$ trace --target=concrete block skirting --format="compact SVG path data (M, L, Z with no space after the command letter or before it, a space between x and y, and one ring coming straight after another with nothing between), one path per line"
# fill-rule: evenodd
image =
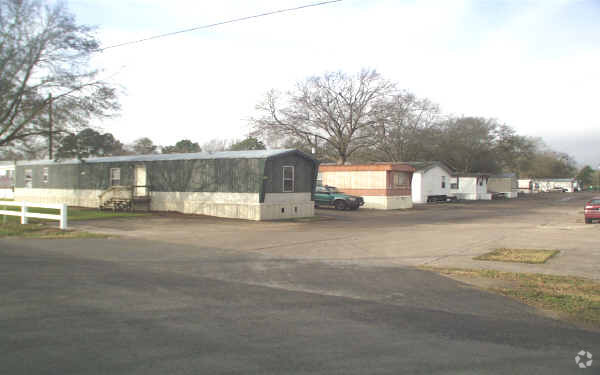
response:
M16 188L14 195L16 201L24 201L34 203L49 203L47 204L63 203L72 206L88 207L97 208L100 204L98 196L102 193L103 190L87 189L78 190L74 189L56 189L22 188Z
M392 209L408 209L413 207L412 196L363 196L365 204L361 207L375 209L391 210Z
M457 199L464 200L491 200L492 198L492 194L490 193L482 193L478 194L472 193L452 193L451 195L456 197Z
M314 216L314 203L310 199L310 193L294 193L266 194L264 203L259 203L259 193L219 193L197 192L151 192L151 210L158 211L173 211L191 214L200 214L228 218L235 218L251 220L272 220ZM14 191L16 200L34 203L64 203L71 206L98 208L100 202L98 197L103 190L44 189L19 188Z
M251 220L272 220L314 216L314 203L310 199L310 193L291 193L265 194L265 203L259 203L259 193L220 193L166 192L152 192L151 209L157 211L174 211L192 214L200 214L228 218L237 218Z

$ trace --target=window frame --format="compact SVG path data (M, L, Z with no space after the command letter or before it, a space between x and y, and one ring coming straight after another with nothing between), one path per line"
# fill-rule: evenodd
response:
M296 167L287 165L288 166L282 166L282 192L285 193L291 193L295 192L295 168ZM286 172L285 172L287 168L291 168L292 174L291 178L286 178ZM286 181L291 181L291 190L286 190Z
M405 187L409 185L409 178L405 173L401 172L397 172L392 174L393 178L392 177L393 182L392 183L394 188L400 188Z
M120 186L121 184L121 168L110 168L109 175L109 182L111 187L114 186ZM118 179L113 177L113 173L114 171L118 171ZM118 181L118 184L115 184L114 181Z
M444 189L446 188L446 176L441 176L441 188Z

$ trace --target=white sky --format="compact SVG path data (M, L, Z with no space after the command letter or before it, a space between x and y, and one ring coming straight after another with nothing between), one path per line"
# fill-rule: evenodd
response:
M571 153L580 162L600 165L600 121L597 116L600 81L600 2L596 0L582 1L550 0L411 1L393 0L345 0L338 3L197 31L106 51L94 58L93 65L104 69L104 75L123 88L121 116L98 124L126 143L146 135L159 145L168 145L185 138L202 143L215 138L244 138L248 131L247 119L255 114L254 107L270 88L285 90L309 76L339 70L353 73L364 67L375 68L385 77L398 82L401 87L437 102L445 113L492 117L513 127L521 134L542 137L556 150ZM155 0L72 0L67 3L79 23L98 26L98 36L104 46L244 16L307 4L317 0L218 0L211 1Z

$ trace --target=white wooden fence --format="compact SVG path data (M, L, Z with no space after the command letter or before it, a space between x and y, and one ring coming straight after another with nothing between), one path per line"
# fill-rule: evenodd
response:
M53 220L58 220L60 223L60 229L64 230L67 229L67 204L42 204L23 202L0 201L0 207L5 206L16 207L20 207L21 211L0 210L0 215L17 216L21 216L21 224L28 224L28 218L37 218ZM28 208L42 208L55 209L59 210L59 215L29 212Z

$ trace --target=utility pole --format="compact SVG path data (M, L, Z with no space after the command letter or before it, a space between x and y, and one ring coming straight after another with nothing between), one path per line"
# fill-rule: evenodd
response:
M53 160L53 100L51 92L48 97L49 107L49 127L48 136L49 160Z

